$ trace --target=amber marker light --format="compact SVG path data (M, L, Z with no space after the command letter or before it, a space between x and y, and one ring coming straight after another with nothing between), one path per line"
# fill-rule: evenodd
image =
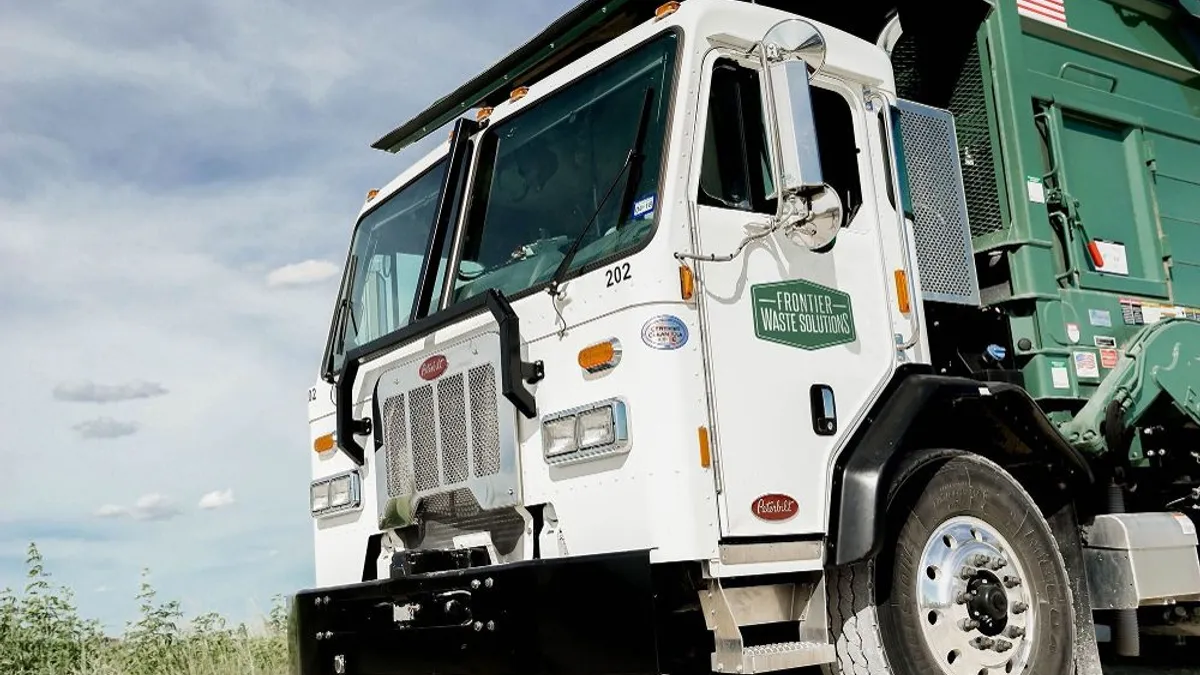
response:
M615 368L620 360L622 351L620 342L614 338L587 347L581 350L578 355L578 364L584 371L594 374Z
M313 445L314 452L319 453L317 454L332 450L335 446L334 434L331 433L320 436L314 440Z
M375 199L379 193L379 189L370 189L367 194L367 201L369 202Z
M509 100L513 102L517 101L525 97L529 92L529 88L524 86L515 89L511 91L510 95Z
M711 453L709 441L709 433L707 427L701 425L698 429L699 454L701 466L706 469L711 467Z
M904 314L908 314L911 309L911 303L909 293L909 287L906 272L902 269L897 269L894 273L897 295L897 300L900 311Z
M691 300L694 295L695 286L693 272L686 264L681 264L679 270L681 298L686 301Z
M493 111L493 107L484 107L479 110L476 115L476 122L482 123L486 121L491 115Z
M680 8L680 3L676 1L672 1L659 6L655 11L655 20L660 20L676 12Z

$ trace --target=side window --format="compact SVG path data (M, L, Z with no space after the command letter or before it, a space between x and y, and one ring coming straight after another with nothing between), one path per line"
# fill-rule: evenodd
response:
M774 200L767 197L772 193L767 137L758 71L738 66L731 61L721 60L714 67L708 109L698 200L703 205L773 214L775 210Z
M824 180L838 193L842 200L846 215L845 223L849 223L863 202L859 165L859 150L856 140L852 108L844 97L835 91L814 86L810 88Z
M698 200L701 205L771 214L775 212L769 155L769 146L759 74L756 70L736 65L731 61L721 60L714 66L705 134ZM858 160L859 154L853 121L853 112L845 98L837 92L814 86L811 90L824 178L837 192L843 201L849 222L863 202Z

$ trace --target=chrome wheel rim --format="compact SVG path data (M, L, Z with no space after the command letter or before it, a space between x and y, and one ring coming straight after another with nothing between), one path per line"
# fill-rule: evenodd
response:
M917 574L916 613L926 645L944 675L1003 675L1023 672L1031 655L1037 616L1028 585L1026 571L1006 539L987 523L975 517L961 516L946 520L934 530L923 549Z

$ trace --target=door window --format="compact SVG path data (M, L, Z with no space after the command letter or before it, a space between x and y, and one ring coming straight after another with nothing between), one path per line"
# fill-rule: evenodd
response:
M698 195L698 204L757 213L774 214L776 209L771 178L769 147L760 76L756 69L741 66L723 58L714 65L709 99ZM859 170L859 148L856 140L852 108L839 92L813 85L811 93L824 178L842 199L849 222L862 204L862 188Z

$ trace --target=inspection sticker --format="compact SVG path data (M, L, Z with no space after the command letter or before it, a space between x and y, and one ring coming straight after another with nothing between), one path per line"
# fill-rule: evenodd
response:
M1052 385L1057 389L1070 389L1070 382L1069 374L1065 364L1060 362L1055 362L1051 364L1051 373Z
M655 208L656 198L654 194L637 199L633 205L632 214L632 218L636 219L652 215Z

